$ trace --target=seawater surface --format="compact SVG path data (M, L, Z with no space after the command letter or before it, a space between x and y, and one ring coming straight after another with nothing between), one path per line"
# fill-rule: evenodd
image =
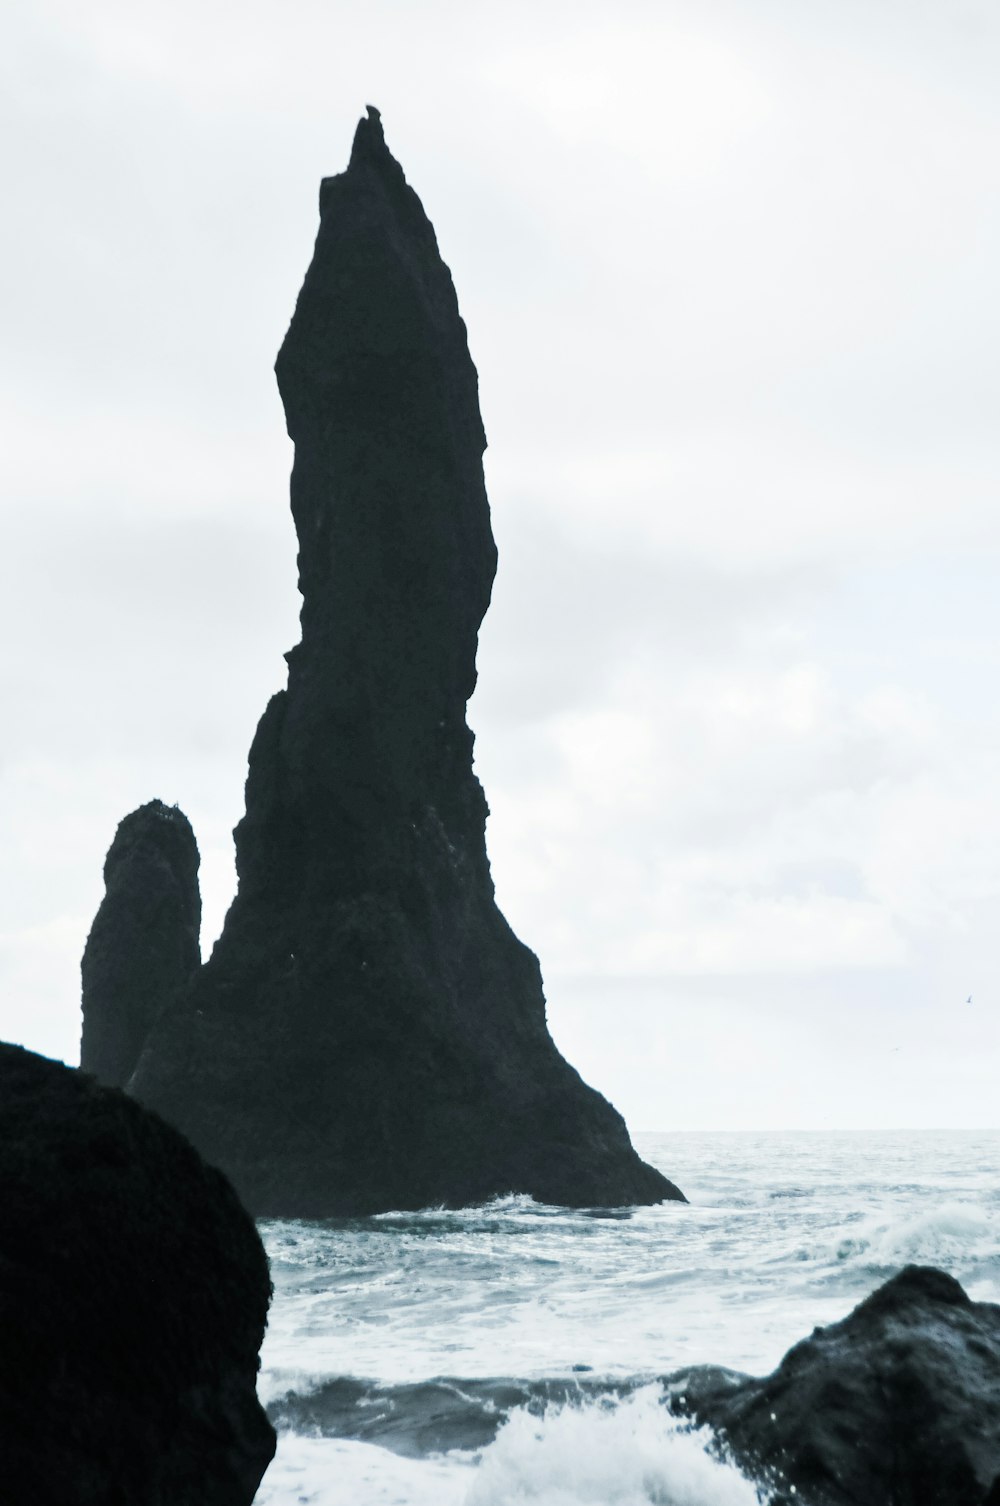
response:
M261 1223L275 1286L259 1389L279 1429L279 1450L257 1496L257 1506L511 1506L755 1506L758 1492L732 1467L706 1454L707 1438L675 1426L663 1404L661 1377L694 1362L719 1364L759 1374L772 1370L789 1346L818 1325L835 1321L907 1262L934 1264L956 1275L974 1299L1000 1301L1000 1132L637 1134L636 1149L681 1186L691 1202L640 1209L569 1211L514 1196L466 1210L389 1213L368 1219Z

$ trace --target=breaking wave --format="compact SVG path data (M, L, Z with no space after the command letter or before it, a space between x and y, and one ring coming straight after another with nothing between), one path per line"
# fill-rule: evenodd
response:
M276 1429L311 1436L333 1437L376 1444L401 1456L416 1458L456 1450L475 1451L491 1443L512 1413L541 1418L553 1407L603 1405L629 1397L644 1381L617 1381L583 1376L537 1380L436 1378L422 1382L386 1385L350 1377L335 1377L302 1392L292 1390L269 1404L267 1411Z
M614 1384L597 1380L532 1382L438 1380L419 1385L383 1387L341 1377L303 1397L291 1394L268 1409L281 1434L278 1453L258 1505L289 1499L324 1506L341 1501L348 1478L359 1487L375 1475L409 1505L519 1506L761 1506L766 1498L734 1466L715 1457L713 1434L673 1418L666 1406L661 1383ZM396 1462L387 1466L383 1450L389 1450ZM311 1483L303 1494L303 1477Z
M949 1203L913 1212L890 1214L882 1212L865 1215L849 1228L837 1244L835 1257L840 1261L859 1261L868 1266L890 1269L911 1263L935 1265L950 1269L957 1266L965 1271L980 1262L993 1261L997 1256L1000 1230L995 1217L981 1205Z
M763 1496L736 1468L713 1457L705 1448L713 1441L708 1430L693 1430L676 1421L663 1405L662 1387L649 1384L622 1398L607 1397L586 1407L568 1403L547 1409L541 1419L520 1408L506 1420L493 1445L484 1451L479 1469L466 1496L466 1506L510 1506L513 1502L543 1506L761 1506Z

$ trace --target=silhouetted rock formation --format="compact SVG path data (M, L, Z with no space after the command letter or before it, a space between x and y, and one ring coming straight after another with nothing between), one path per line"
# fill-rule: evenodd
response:
M772 1506L997 1506L1000 1501L1000 1305L972 1302L954 1278L934 1268L909 1266L867 1298L843 1321L821 1329L791 1349L771 1377L756 1379L704 1366L671 1378L675 1408L713 1426L744 1471L776 1488Z
M489 600L496 561L483 475L477 380L450 276L422 207L385 144L377 111L358 126L348 170L322 183L317 244L276 369L295 455L290 498L299 541L302 641L289 655L288 688L271 699L250 751L245 817L236 830L239 891L219 942L190 992L154 1026L130 1089L177 1124L226 1172L256 1215L318 1216L469 1202L516 1190L561 1204L623 1205L682 1195L635 1155L621 1116L561 1058L547 1032L539 965L496 909L485 846L486 803L475 775L465 709L475 684L477 633Z
M201 908L198 880L199 854L191 826L182 812L155 799L123 818L104 864L106 893L93 924L82 959L83 1007L81 1067L109 1086L125 1086L134 1071L145 1039L161 1013L187 989L200 962L199 940Z
M119 1091L102 1088L87 1076L13 1046L0 1047L0 1498L30 1506L249 1506L274 1451L275 1436L256 1398L256 1375L270 1292L267 1261L255 1228L222 1175L207 1165L177 1132Z

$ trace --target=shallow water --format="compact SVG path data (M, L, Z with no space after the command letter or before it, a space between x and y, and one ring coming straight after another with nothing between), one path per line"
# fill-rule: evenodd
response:
M659 1378L689 1363L710 1362L758 1373L769 1371L797 1338L846 1314L861 1298L908 1262L936 1264L956 1275L975 1299L1000 1300L1000 1132L945 1132L639 1135L636 1147L683 1188L691 1203L608 1213L550 1208L516 1196L459 1212L430 1211L318 1223L271 1221L261 1225L276 1286L259 1387L280 1429L279 1452L257 1496L258 1506L399 1503L403 1506L537 1502L541 1506L742 1506L758 1497L734 1469L710 1461L699 1437L677 1430L660 1404Z

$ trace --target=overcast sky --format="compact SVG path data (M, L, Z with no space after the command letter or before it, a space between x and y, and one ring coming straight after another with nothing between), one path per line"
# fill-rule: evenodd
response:
M315 238L318 180L345 167L356 119L372 101L452 269L479 374L499 571L470 716L492 815L487 833L500 906L543 963L553 1032L566 1055L641 1129L995 1126L1000 1012L1000 717L998 711L1000 508L1000 12L975 0L678 0L505 4L191 0L8 0L0 49L0 130L6 227L0 246L0 407L3 438L0 1035L75 1063L79 1036L79 957L102 891L101 864L120 817L154 795L185 809L202 846L207 952L234 889L231 829L240 815L249 739L298 635L294 537L286 492L291 456L272 369Z

